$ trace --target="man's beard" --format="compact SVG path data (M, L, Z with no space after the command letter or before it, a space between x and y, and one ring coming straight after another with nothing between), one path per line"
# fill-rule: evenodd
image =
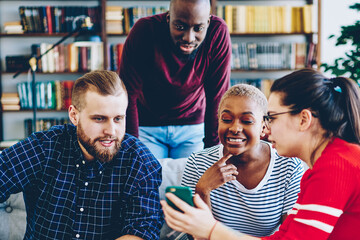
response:
M96 138L93 140L86 135L84 130L81 126L80 121L77 127L77 132L78 140L89 154L100 161L105 163L108 162L112 161L112 160L119 150L121 146L122 138L120 141L118 138L114 137L102 137ZM113 149L108 148L104 148L100 149L97 145L96 147L96 142L101 140L105 140L106 139L110 139L115 142L115 145Z

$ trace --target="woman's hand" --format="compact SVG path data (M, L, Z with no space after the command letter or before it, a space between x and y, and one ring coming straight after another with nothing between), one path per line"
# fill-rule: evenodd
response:
M207 198L211 191L232 180L236 180L236 175L238 175L237 168L232 164L226 164L227 160L229 160L232 156L231 154L227 154L215 163L208 169L206 171L201 177L198 182L196 186L195 192L199 194L206 201Z
M175 210L167 204L165 200L162 200L161 203L167 224L174 230L187 233L192 235L196 238L208 238L210 232L216 221L213 216L209 208L203 200L196 194L194 197L194 203L196 208L189 205L171 193L166 193L166 197L177 206L177 207L183 211L183 213L179 211Z

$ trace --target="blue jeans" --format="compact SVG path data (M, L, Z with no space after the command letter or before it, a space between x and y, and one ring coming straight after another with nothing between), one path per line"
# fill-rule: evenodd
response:
M204 137L204 124L186 125L176 125L148 127L140 126L139 129L139 138L150 150L154 155L157 159L168 158L185 158L189 157L192 152L196 152L202 150L204 147L203 139Z

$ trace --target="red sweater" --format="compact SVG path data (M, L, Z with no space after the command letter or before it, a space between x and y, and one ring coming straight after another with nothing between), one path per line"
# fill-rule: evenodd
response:
M297 239L302 240L309 239L320 240L325 239L350 240L359 239L360 231L360 146L348 143L340 139L336 138L332 142L327 145L320 158L316 161L312 170L309 169L304 175L301 183L299 196L296 204L290 212L288 217L277 232L271 236L262 239Z
M206 37L197 51L194 59L186 59L179 57L174 49L174 44L170 36L169 26L166 20L166 13L139 19L131 30L125 42L120 69L120 77L124 82L129 94L129 105L127 113L127 132L138 137L138 126L187 125L205 123L205 147L218 144L217 127L217 110L220 99L229 86L230 75L231 43L227 27L224 21L216 16L212 16Z

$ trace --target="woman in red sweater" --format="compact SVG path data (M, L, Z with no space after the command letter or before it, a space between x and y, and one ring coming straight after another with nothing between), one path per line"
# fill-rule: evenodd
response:
M302 69L275 81L271 89L268 113L263 119L271 142L281 156L301 158L310 168L304 175L301 182L298 200L292 210L288 212L288 217L277 232L273 235L261 239L342 239L359 239L360 219L360 96L359 88L353 80L341 77L329 79L313 69ZM248 236L243 236L219 223L213 218L209 209L199 196L195 196L194 200L197 208L190 207L172 194L167 194L168 198L184 211L183 213L174 210L162 201L163 208L168 225L176 230L189 233L198 238L227 240L244 239L260 239Z

